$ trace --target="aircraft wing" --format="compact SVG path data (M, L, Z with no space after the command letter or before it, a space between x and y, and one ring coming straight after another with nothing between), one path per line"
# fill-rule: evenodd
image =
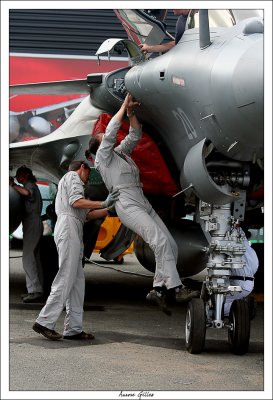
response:
M66 120L72 113L83 98L79 98L34 109L28 110L21 112L16 112L10 111L9 121L10 123L10 142L26 140L29 137L39 137L44 136L52 132Z
M68 80L47 82L31 83L26 84L10 85L10 93L13 94L51 94L49 95L83 94L90 93L88 88L86 79L77 79L75 80Z
M65 109L70 109L70 108L74 109L83 99L81 96L80 98L74 99L59 103L52 104L47 106L41 107L35 109L23 111L24 112L17 112L11 111L11 115L15 115L18 117L26 113L32 112L32 115L37 115L41 116L46 115L46 116L48 120L52 120L58 118L59 114Z
M51 181L57 183L62 175L66 172L65 169L71 160L75 157L85 159L84 153L87 147L94 124L103 110L93 107L89 96L84 99L70 116L58 129L44 137L30 141L14 143L10 144L10 168L11 174L15 174L16 169L20 166L24 164L33 170L35 176L40 179Z

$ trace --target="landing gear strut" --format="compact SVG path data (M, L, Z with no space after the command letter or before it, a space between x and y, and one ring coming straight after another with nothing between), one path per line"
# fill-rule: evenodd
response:
M199 213L200 223L204 232L209 240L209 247L206 249L209 255L209 259L207 265L207 275L202 287L200 299L193 299L189 302L186 315L186 325L185 329L186 347L189 353L195 354L202 353L205 343L206 328L212 328L219 329L226 328L228 331L228 340L231 352L240 355L244 354L248 351L250 332L250 322L248 304L244 299L240 300L235 300L232 304L229 317L224 317L224 307L226 296L242 290L240 286L234 286L230 285L230 277L232 274L232 270L245 267L242 257L245 251L243 232L238 227L238 222L231 214L231 204L216 206L212 206L206 203L200 202Z
M203 350L205 333L206 328L228 329L228 335L231 351L236 354L244 354L248 351L250 329L248 303L244 300L235 300L232 305L229 317L224 317L224 312L226 297L242 290L240 286L230 285L230 279L232 275L236 276L236 269L243 269L245 265L243 257L246 250L244 243L245 238L243 232L239 227L239 222L244 220L246 197L246 189L250 183L250 164L232 160L225 157L219 158L219 154L215 149L213 143L205 138L191 148L187 154L180 177L182 192L191 189L199 200L199 206L196 216L196 220L200 225L209 245L205 250L209 257L207 264L207 276L202 286L201 295L198 303L192 300L188 305L186 321L186 348L191 353L199 353ZM204 309L205 319L203 315Z

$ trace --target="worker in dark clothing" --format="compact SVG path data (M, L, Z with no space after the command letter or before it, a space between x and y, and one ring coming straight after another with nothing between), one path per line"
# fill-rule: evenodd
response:
M24 201L24 210L22 223L23 227L23 255L22 259L23 263L23 267L26 274L26 281L27 293L21 297L24 303L29 303L37 301L43 297L43 277L42 268L39 251L39 243L43 233L43 224L41 216L42 206L42 196L36 183L36 179L31 170L25 166L21 166L16 173L16 179L19 184L15 184L13 178L10 178L10 184L22 197Z

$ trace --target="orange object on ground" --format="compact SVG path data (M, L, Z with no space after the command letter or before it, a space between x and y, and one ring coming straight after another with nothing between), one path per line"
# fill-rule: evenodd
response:
M118 217L106 217L105 221L101 224L97 240L93 251L98 253L99 252L111 241L117 232L121 224L121 223ZM132 254L134 250L134 242L121 254L120 254L118 258L122 260L123 255L130 254Z

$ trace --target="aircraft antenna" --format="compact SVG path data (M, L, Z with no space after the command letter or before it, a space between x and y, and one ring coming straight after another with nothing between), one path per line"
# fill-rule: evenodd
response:
M208 14L208 10L207 10L204 9L199 11L199 27L200 25L199 32L199 37L200 49L204 49L210 46L212 42L211 42L210 38L209 21Z

